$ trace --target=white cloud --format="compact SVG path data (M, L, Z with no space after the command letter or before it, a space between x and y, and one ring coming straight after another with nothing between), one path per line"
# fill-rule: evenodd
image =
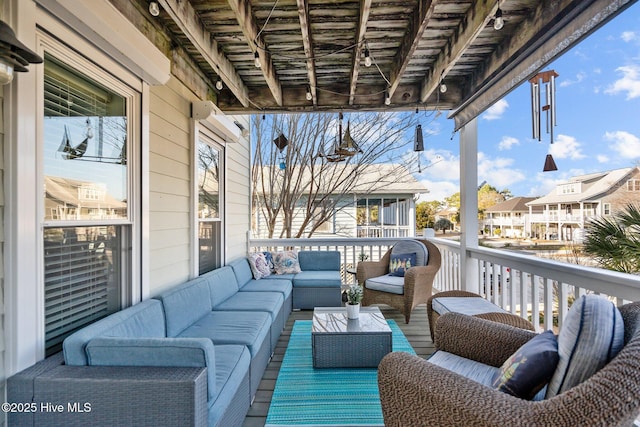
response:
M610 142L609 147L625 159L633 159L640 158L640 138L630 133L623 131L616 131L612 132L605 132L604 139Z
M519 140L516 138L508 136L504 136L500 142L498 146L499 151L505 150L509 150L511 149L513 145L519 145Z
M444 150L435 150L426 150L424 158L428 161L422 163L423 165L423 176L434 179L452 181L458 182L460 175L460 162L459 157L448 151ZM428 168L424 166L428 164Z
M506 110L509 106L508 102L504 99L501 99L498 101L489 108L486 111L482 116L485 120L493 120L500 119Z
M555 158L563 159L568 158L575 160L587 157L582 153L581 148L581 143L577 141L574 137L566 135L560 134L556 139L555 143L550 145L549 152Z
M460 191L459 184L448 181L434 181L426 179L424 180L420 180L420 183L424 185L429 189L429 193L420 195L417 201L431 201L435 200L443 202L446 198Z
M630 42L638 39L638 35L633 31L623 31L621 35L621 39L626 42Z
M626 99L628 100L640 97L640 65L629 65L616 68L616 72L622 73L623 77L617 80L605 90L605 93L610 94L626 93Z
M508 188L518 182L525 180L526 178L525 174L519 170L513 167L514 159L510 158L490 158L480 151L478 154L478 180L483 181L485 180L491 185L499 189Z
M601 154L599 155L597 155L596 158L599 163L608 163L610 160L608 156Z
M559 86L561 87L565 87L582 82L586 77L586 73L582 72L578 72L580 73L577 73L574 80L570 79L563 80L561 81Z

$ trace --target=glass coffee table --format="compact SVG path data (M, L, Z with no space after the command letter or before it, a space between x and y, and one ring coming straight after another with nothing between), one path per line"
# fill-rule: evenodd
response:
M348 319L346 307L318 307L314 309L312 327L312 351L314 368L352 368L356 367L375 368L386 354L392 351L392 332L387 322L378 307L360 307L359 319Z

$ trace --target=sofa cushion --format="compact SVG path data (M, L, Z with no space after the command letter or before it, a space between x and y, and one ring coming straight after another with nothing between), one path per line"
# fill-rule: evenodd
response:
M127 308L95 322L72 334L63 341L64 360L67 365L88 365L85 347L90 340L99 337L166 337L165 317L162 305L159 300L149 299Z
M271 316L272 321L274 322L284 302L284 296L279 292L252 292L245 291L237 293L223 302L213 307L214 311L249 311L268 312Z
M242 387L242 382L246 377L246 373L250 371L251 354L245 345L216 345L216 386L218 393L214 403L210 404L209 411L210 409L209 419L220 420L227 409L234 406L233 398L239 387ZM247 396L247 400L251 399Z
M574 302L564 321L558 337L558 344L559 360L557 368L548 386L546 399L564 392L588 379L616 355L624 345L624 328L622 316L614 304L603 297L595 295L584 295Z
M301 271L340 271L341 256L339 251L299 251L298 255Z
M340 273L339 271L302 271L296 275L293 280L293 287L340 287L342 283Z
M548 383L556 368L558 361L558 345L556 337L551 330L537 335L518 349L501 367L493 382L493 386L497 389L514 396L526 399L531 399Z
M455 354L444 351L437 351L430 356L427 361L436 365L454 372L460 375L484 385L488 387L492 387L493 379L499 372L499 368L488 365L469 359L464 358Z
M289 274L273 274L269 276L262 278L265 280L287 280L291 282L293 282L293 281L296 276L296 274L291 273Z
M391 254L390 258L389 271L389 275L393 276L404 277L407 269L412 267L416 265L416 252L406 253Z
M282 294L285 301L291 295L292 289L292 284L291 280L278 279L264 280L256 280L252 279L243 286L240 290L242 292L278 292Z
M212 340L215 345L222 344L237 344L246 345L250 350L252 357L258 354L262 345L265 341L270 343L270 334L271 316L267 312L231 311L213 311L196 322L181 333L179 337L193 337L208 338Z
M264 253L261 252L257 253L252 253L248 254L246 261L248 262L253 277L251 278L258 280L264 277L266 277L272 274L271 268L268 264ZM246 277L240 277L236 272L236 276L238 280L240 288L241 286L248 281ZM236 268L233 264L232 266L235 272Z
M254 280L256 274L253 270L253 266L251 264L249 256L254 255L261 255L264 261L264 256L262 253L256 254L251 254L246 258L240 258L233 261L228 264L232 269L239 287L240 289L245 284L251 280ZM259 273L258 279L263 277ZM266 266L266 260L265 263Z
M276 274L298 274L301 270L300 265L298 259L298 255L296 251L283 251L279 252L272 253L274 266Z
M89 366L146 366L189 367L206 367L208 379L208 400L213 399L217 393L216 370L216 355L213 343L208 338L126 338L109 337L105 338L96 338L87 343L86 350Z
M231 266L224 266L202 275L201 278L205 279L209 287L211 301L212 307L214 307L237 293L239 289L239 285L233 270Z
M392 248L391 255L397 254L410 253L416 253L416 266L423 266L427 265L428 261L428 251L426 247L423 243L416 240L401 240L396 243Z
M397 294L404 294L404 277L385 275L368 279L365 282L365 287L368 289Z
M506 311L500 307L481 297L444 297L440 298L432 298L432 307L434 311L440 315L450 312L454 312L469 315L474 315L487 313L500 312L506 313Z
M210 293L207 281L202 278L198 278L187 282L159 295L155 298L161 300L164 308L166 322L167 336L174 337L178 336L182 331L199 319L211 312L212 308Z

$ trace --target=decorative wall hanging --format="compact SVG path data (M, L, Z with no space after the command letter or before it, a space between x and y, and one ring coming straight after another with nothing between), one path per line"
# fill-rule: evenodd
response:
M348 158L352 157L358 153L362 152L357 143L353 139L350 133L350 121L349 121L343 138L342 132L343 120L343 113L339 112L339 123L338 136L335 140L332 153L325 153L322 145L320 146L319 157L324 157L330 162L339 162L344 161Z
M553 70L550 70L539 73L531 79L529 81L531 85L532 128L532 134L534 139L542 140L541 131L541 123L542 113L545 113L546 132L550 134L550 144L554 144L554 126L556 126L556 111L555 78L560 75ZM545 172L558 170L551 154L549 153L546 157L543 171ZM542 97L541 95L542 85L544 85L545 91L545 102L542 106Z

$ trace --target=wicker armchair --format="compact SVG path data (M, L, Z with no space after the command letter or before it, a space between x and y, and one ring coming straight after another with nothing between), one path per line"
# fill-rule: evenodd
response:
M625 345L618 355L589 379L565 392L548 399L536 402L520 399L482 385L415 356L399 352L386 355L379 366L378 380L385 426L390 427L419 426L624 426L631 426L640 412L640 301L620 307L625 327ZM497 367L535 333L474 317L449 312L440 318L436 325L437 348Z
M387 251L379 262L362 262L358 263L356 276L358 283L362 285L364 290L362 305L385 304L400 310L405 316L406 324L410 321L411 313L416 306L426 302L431 295L434 278L441 265L441 254L437 247L429 241L416 239L420 243L424 244L428 252L428 258L427 265L411 267L405 272L403 294L396 294L367 288L366 283L367 279L383 276L389 272L389 265L393 248Z

